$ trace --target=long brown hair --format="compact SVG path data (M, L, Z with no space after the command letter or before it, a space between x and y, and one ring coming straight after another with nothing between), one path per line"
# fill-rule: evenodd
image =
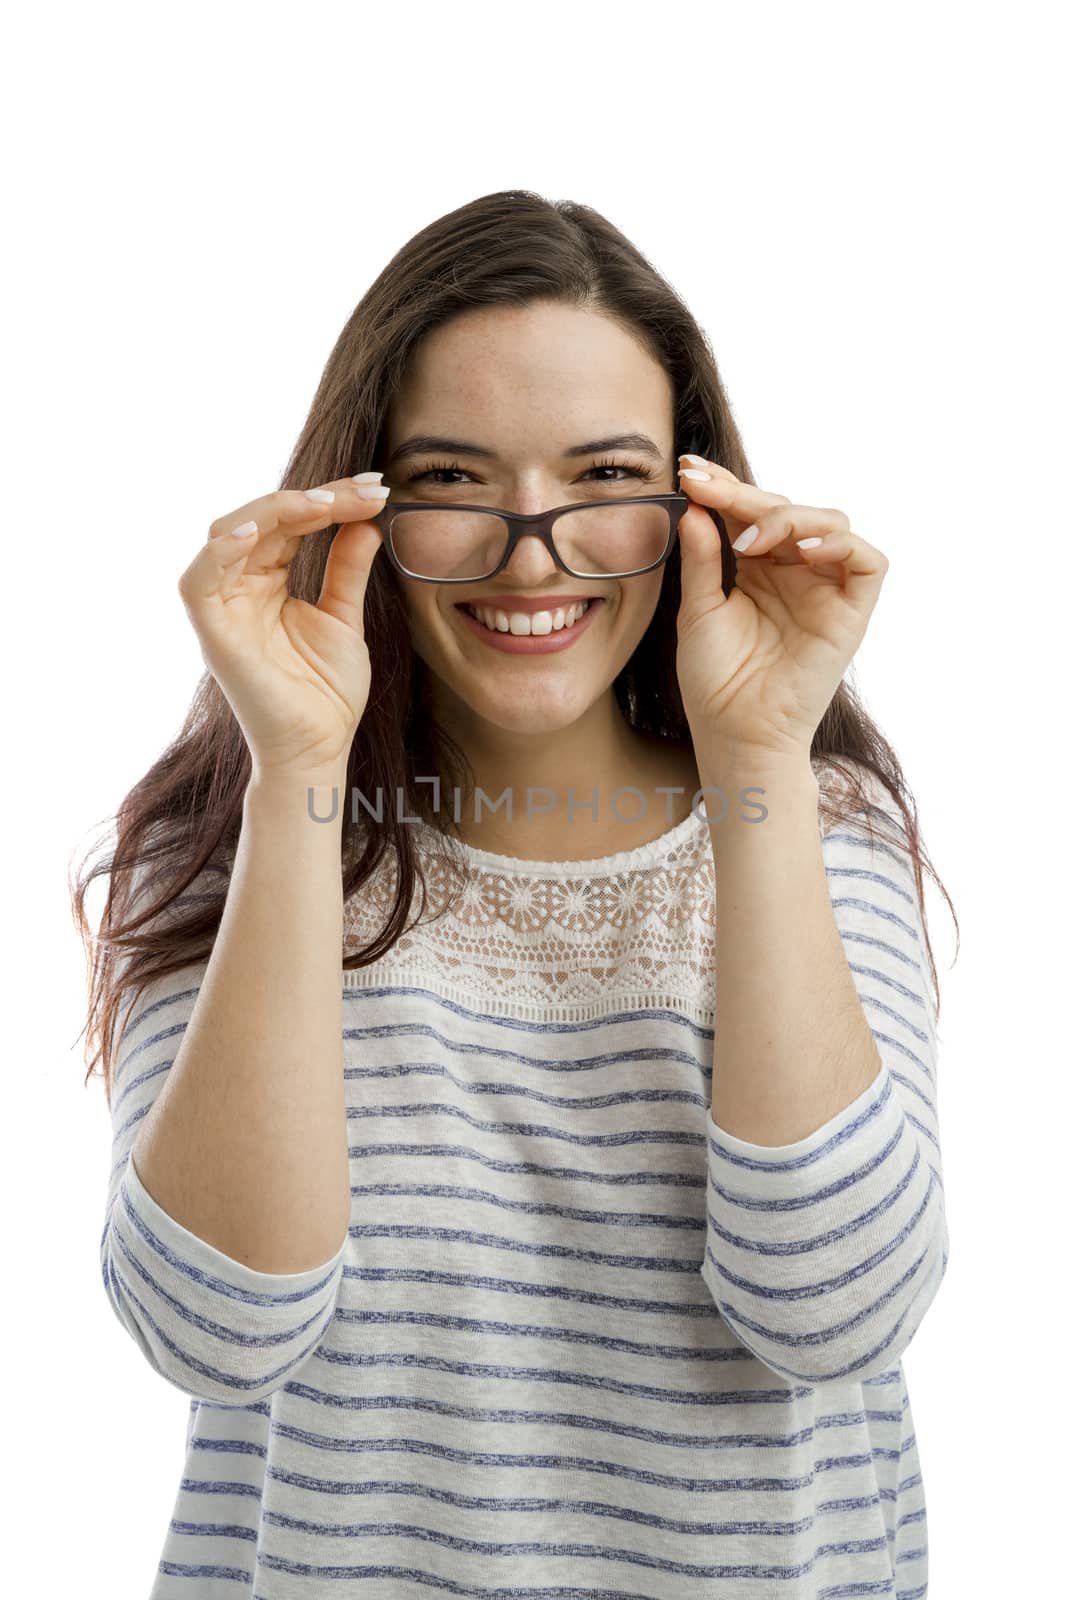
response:
M279 488L305 488L381 465L387 407L425 334L470 308L554 301L596 311L620 322L667 371L674 395L675 456L686 450L713 459L747 482L754 481L708 340L687 306L631 241L594 209L517 189L485 195L433 221L404 244L357 304L331 353ZM90 961L86 1081L100 1058L109 1102L116 1023L128 990L136 996L155 980L209 958L223 909L251 763L244 736L216 680L205 671L178 735L125 797L115 815L115 848L71 884L73 914ZM445 786L468 792L473 776L462 752L431 717L423 665L410 645L402 593L385 557L374 560L365 594L364 625L372 672L370 697L349 753L348 794L404 796L404 804L443 827L419 775L438 774ZM844 680L815 733L811 759L826 758L845 786L828 810L837 819L868 809L845 759L884 783L904 816L928 950L922 871L924 864L948 899L921 841L915 806L893 749ZM620 707L634 730L692 744L674 670L682 556L676 544L665 568L659 603L645 634L613 685ZM370 943L341 955L346 970L374 962L393 945L407 924L417 882L425 884L410 829L384 804L382 822L369 827L344 804L341 845L344 898L357 892L389 849L395 852L396 892L391 913ZM335 524L303 540L287 571L290 594L316 604ZM102 873L110 878L99 936L91 936L84 908L89 885ZM723 538L724 591L733 588L736 559Z

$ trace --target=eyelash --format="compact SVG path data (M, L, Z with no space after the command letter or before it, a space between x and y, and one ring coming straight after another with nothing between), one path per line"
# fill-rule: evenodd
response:
M612 460L595 463L586 471L591 472L604 469L613 469L627 472L634 476L647 481L653 476L652 469L646 466L620 462ZM407 479L407 483L414 483L430 477L434 472L455 472L470 476L456 463L447 464L441 463L434 463ZM603 482L610 482L619 480L599 480ZM438 485L442 487L451 487L455 485Z

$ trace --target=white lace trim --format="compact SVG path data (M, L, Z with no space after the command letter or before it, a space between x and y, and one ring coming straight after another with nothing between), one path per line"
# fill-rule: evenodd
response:
M421 915L418 885L405 932L377 962L344 973L345 988L371 988L383 982L423 987L459 1004L475 1002L482 1012L530 1020L584 1021L616 1011L634 1012L660 1006L682 1012L702 1026L711 1026L715 1011L715 885L710 825L695 811L646 845L591 860L546 862L520 860L457 843L467 872L449 909L448 893L457 883L438 830L418 819L410 823L427 883L426 921ZM393 905L395 862L390 851L370 881L345 903L345 953L369 943L384 925ZM822 794L838 787L836 775L818 769ZM824 837L828 824L820 809L820 829Z
M413 824L427 885L426 922L418 918L418 888L406 931L386 954L370 966L345 972L345 987L370 987L383 981L431 987L434 993L468 1005L474 996L483 1012L547 1021L583 1021L615 1010L632 1012L662 1005L710 1026L714 1013L714 878L709 827L698 814L693 813L646 846L585 862L525 862L460 845L468 875L451 906L438 917L457 881L434 828ZM392 904L396 866L390 854L364 888L345 905L345 949L365 943L382 927Z

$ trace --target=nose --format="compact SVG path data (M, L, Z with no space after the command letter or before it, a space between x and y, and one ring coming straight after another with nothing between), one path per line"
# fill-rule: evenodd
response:
M519 538L504 571L523 587L535 588L538 583L560 570L546 544L536 536L525 534Z

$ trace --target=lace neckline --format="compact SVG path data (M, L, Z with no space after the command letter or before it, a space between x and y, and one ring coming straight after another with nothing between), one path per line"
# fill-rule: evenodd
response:
M457 849L466 865L472 871L516 876L584 878L623 875L657 865L673 852L685 846L710 825L699 812L690 810L683 819L652 840L630 849L598 857L579 860L540 860L521 858L485 850L457 839L444 840L439 830L417 816L408 825L415 828L419 844L439 852L449 847Z

